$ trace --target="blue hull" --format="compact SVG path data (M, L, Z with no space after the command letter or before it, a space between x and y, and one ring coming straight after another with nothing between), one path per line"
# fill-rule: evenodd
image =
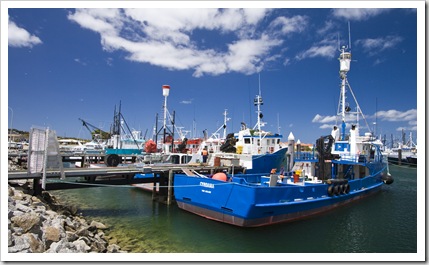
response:
M261 175L251 174L235 175L232 181L225 182L209 178L202 178L176 174L174 180L174 194L179 208L210 219L238 226L249 227L262 226L291 221L322 213L334 208L362 198L380 190L383 183L380 175L370 176L360 179L347 181L350 188L348 193L343 193L336 195L329 195L328 189L330 185L326 184L314 184L306 183L302 185L279 183L275 186L270 187L261 180Z
M105 154L107 155L111 154L122 155L141 155L142 153L142 149L105 149Z
M283 148L272 154L257 155L253 155L252 158L252 169L248 169L247 168L246 173L252 174L257 173L269 173L272 169L276 168L278 173L285 162L286 157L285 156L287 149L288 148Z

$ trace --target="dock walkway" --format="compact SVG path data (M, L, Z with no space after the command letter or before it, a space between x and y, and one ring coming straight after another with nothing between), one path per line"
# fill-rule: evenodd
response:
M158 182L159 190L153 189L153 198L163 203L171 204L173 196L173 192L174 174L195 171L202 174L213 174L222 171L230 173L243 171L243 167L233 167L229 166L213 167L202 165L191 165L187 164L177 165L170 164L162 165L137 166L133 163L126 166L112 167L86 168L63 168L64 177L62 180L60 170L46 170L45 177L46 175L45 191L52 190L97 187L105 185L129 185L143 183L153 183L154 188ZM41 181L43 176L42 173L34 173L30 174L26 171L8 171L8 181L28 179L33 180L33 192L35 195L42 193ZM135 174L147 174L150 176L143 178L135 178Z

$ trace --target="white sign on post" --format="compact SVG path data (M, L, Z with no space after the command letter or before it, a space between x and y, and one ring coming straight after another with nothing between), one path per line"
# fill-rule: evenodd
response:
M59 145L57 140L56 133L54 130L35 128L31 128L30 135L30 140L28 154L28 173L31 174L38 173L42 173L42 188L45 189L46 187L46 170L59 170L61 174L61 179L65 178L63 167L62 160L59 150Z

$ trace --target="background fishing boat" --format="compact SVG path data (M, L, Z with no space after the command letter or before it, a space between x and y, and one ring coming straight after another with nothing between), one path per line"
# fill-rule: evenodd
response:
M261 129L267 124L261 120L263 116L261 109L263 102L260 89L258 94L253 101L257 109L257 122L253 128L249 128L243 122L239 132L226 135L226 123L228 120L226 110L224 113L224 123L219 129L224 128L223 138L215 137L216 133L200 145L200 150L193 157L191 163L197 163L204 160L201 154L204 150L208 150L208 157L206 163L211 166L230 165L235 165L245 167L247 173L265 173L269 172L273 169L280 171L282 167L286 162L286 155L287 148L281 146L282 134L274 133Z
M390 163L407 165L412 166L417 166L417 146L413 140L412 133L409 134L409 139L405 142L405 133L402 129L402 140L394 142L392 135L391 148L384 150L388 157L388 160Z

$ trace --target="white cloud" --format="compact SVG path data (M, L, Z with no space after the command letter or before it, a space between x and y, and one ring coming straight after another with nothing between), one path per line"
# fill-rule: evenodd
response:
M194 99L190 99L188 100L183 100L178 103L182 104L186 104L184 105L192 104L193 100Z
M75 58L74 60L75 62L84 66L88 65L87 64L86 62L78 58Z
M378 58L379 59L376 59L373 63L374 66L380 64L384 62L386 60L382 59Z
M228 45L229 54L224 57L228 67L230 69L233 71L241 72L249 74L260 71L263 64L262 59L260 55L267 55L272 46L277 46L283 42L281 40L271 39L268 36L264 35L260 39L254 40L241 40L234 43Z
M332 129L334 125L337 125L338 127L338 122L341 120L339 116L325 116L318 114L316 114L312 121L312 123L321 123L322 125L318 127L321 129L328 129L328 128ZM346 128L349 128L351 125L352 124L356 122L356 118L355 115L346 115L345 120L346 124Z
M368 53L370 55L376 55L380 53L382 51L393 48L403 40L403 38L399 36L394 36L390 35L385 37L375 38L361 39L356 41L356 45L360 45L363 47L364 51Z
M290 58L285 58L283 62L284 67L285 66L290 65Z
M272 29L279 28L279 32L284 35L295 32L300 32L304 31L308 24L308 17L304 16L297 15L289 18L283 16L279 17L278 17L273 21L271 22L270 27Z
M320 129L332 129L335 124L321 124L323 125L319 126Z
M31 34L26 30L23 28L18 27L14 22L9 19L8 26L8 45L14 47L33 47L34 45L41 44L42 42L39 37L36 36Z
M402 129L410 131L417 131L417 109L409 109L411 110L401 111L395 110L379 111L373 115L365 115L367 120L372 119L373 121L376 117L378 120L390 122L406 122L408 126L401 126L395 129L400 132ZM322 123L319 127L321 129L329 129L336 125L339 120L339 116L324 116L317 113L312 120L313 123ZM354 115L346 115L346 124L348 128L352 122L356 122Z
M404 126L396 128L396 131L417 131L417 126Z
M109 66L113 66L113 58L110 57L106 59L106 64Z
M417 123L417 120L411 120L413 121L409 121L408 124L411 125L415 125L416 127Z
M117 21L116 17L120 16L118 11L114 9L85 9L84 13L78 11L73 14L69 14L68 19L73 20L79 24L84 28L90 29L97 32L105 34L116 34L116 28L114 27L122 24L114 21Z
M327 20L329 21L325 21L325 25L316 31L320 35L324 35L328 32L335 28L336 25L335 24L332 20Z
M337 9L333 9L333 13L334 17L340 18L344 18L348 20L352 20L359 21L366 20L370 18L378 15L384 12L390 11L388 10L390 9L382 8L384 9L363 8L339 8Z
M295 56L295 59L299 61L307 58L322 57L333 59L336 55L337 50L336 45L334 41L328 40L322 40L322 41L314 45L308 49L299 53Z
M257 31L257 26L270 10L264 9L141 9L78 9L73 13L69 14L68 18L84 28L92 30L100 34L102 48L108 52L119 50L127 52L127 59L138 62L147 63L173 70L194 70L194 76L198 77L206 74L215 75L231 72L250 74L261 71L267 61L274 60L277 56L269 56L269 52L284 41L273 36L281 35L271 31L266 33ZM301 31L306 24L306 18L297 16L279 20L276 25L283 35L290 32ZM202 38L193 36L208 31L221 37L227 35L229 40L224 46L215 49L199 47L199 43L207 44Z
M377 116L377 119L380 119L385 121L398 122L406 121L411 122L415 122L415 126L416 125L417 117L417 109L409 109L411 110L403 111L394 110L382 111L378 111L373 117Z
M331 123L336 121L337 120L337 116L323 116L319 114L315 114L317 115L313 118L312 122L315 123Z

